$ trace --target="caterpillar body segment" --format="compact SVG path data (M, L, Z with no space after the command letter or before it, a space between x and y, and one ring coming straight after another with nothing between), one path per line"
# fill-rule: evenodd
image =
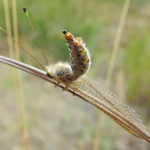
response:
M58 62L58 63L53 65L47 66L46 67L47 71L48 70L46 73L47 76L55 80L60 83L61 82L65 84L66 84L66 85L71 83L73 79L73 73L70 65L67 63Z
M66 40L68 44L71 58L71 66L74 76L74 80L78 79L79 77L87 72L90 67L91 63L90 58L91 60L89 52L85 45L85 42L84 44L82 38L76 37L75 39L74 37L71 33L64 30L63 32L65 36Z
M64 30L63 32L65 36L65 38L69 47L70 54L71 58L71 63L65 63L59 62L56 64L48 66L46 68L48 71L46 73L47 76L54 79L55 80L59 83L62 83L66 85L66 89L65 87L66 90L68 86L78 79L78 78L86 73L90 67L91 64L89 51L88 50L83 42L82 38L76 37L75 39L74 37L71 33ZM81 81L80 82L81 84Z

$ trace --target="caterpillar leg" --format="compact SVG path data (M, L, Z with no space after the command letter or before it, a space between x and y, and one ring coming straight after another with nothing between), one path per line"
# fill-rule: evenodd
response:
M68 85L66 85L66 87L61 90L64 91L65 89L65 92L68 88Z
M61 82L57 82L55 85L56 88L60 83Z
M73 96L75 96L75 92L76 94L75 90Z

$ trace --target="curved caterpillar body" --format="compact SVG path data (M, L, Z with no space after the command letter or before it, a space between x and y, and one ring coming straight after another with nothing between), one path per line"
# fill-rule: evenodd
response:
M90 54L88 50L85 46L85 42L84 44L82 38L77 37L75 38L71 33L64 30L63 33L67 42L67 44L69 47L70 54L71 58L71 63L63 63L59 62L56 64L49 66L46 67L48 71L46 73L47 76L51 78L52 78L58 82L58 85L60 82L65 84L66 86L66 90L69 85L70 84L74 81L78 79L78 78L86 73L90 67L91 63L90 59Z

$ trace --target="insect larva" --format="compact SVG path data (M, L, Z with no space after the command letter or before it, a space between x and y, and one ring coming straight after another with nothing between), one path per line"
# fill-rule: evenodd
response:
M70 64L66 63L60 63L60 62L56 64L52 65L46 67L48 71L47 72L47 76L55 80L59 83L64 83L66 86L65 90L66 89L67 89L69 85L79 78L81 76L87 72L90 67L91 64L89 51L88 50L85 46L82 39L78 37L74 38L74 37L71 33L64 30L63 32L65 36L65 38L69 47L70 54L71 58L71 62Z

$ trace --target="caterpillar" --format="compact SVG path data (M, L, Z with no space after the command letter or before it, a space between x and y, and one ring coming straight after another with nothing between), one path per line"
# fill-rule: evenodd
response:
M62 83L66 85L65 91L71 83L76 80L81 76L88 72L89 69L91 65L91 61L90 54L88 48L86 48L85 43L84 44L82 38L78 37L75 38L71 33L64 30L63 33L65 36L66 41L68 46L69 46L70 56L71 56L71 60L70 64L68 63L64 63L58 62L57 64L51 65L46 67L47 71L46 74L48 77L53 79L57 81L58 83L56 84Z

